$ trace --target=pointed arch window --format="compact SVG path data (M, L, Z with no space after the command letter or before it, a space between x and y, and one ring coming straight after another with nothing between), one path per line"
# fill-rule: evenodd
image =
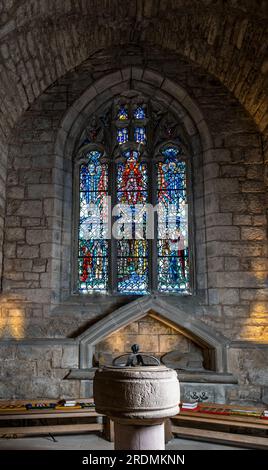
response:
M189 170L189 156L185 150L181 128L175 118L165 110L140 96L133 98L120 98L98 116L93 116L82 136L76 158L76 167L79 183L79 198L78 223L76 227L77 249L75 253L76 272L75 279L75 291L82 293L113 293L133 295L143 295L150 292L175 293L191 293L191 261L188 238Z

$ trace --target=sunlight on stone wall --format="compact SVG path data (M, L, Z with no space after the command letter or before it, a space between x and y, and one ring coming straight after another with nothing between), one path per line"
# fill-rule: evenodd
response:
M160 357L169 352L177 350L182 353L198 353L202 356L200 349L190 340L171 327L155 319L148 315L136 321L112 334L96 345L95 352L95 357L99 364L110 363L113 358L122 354L131 352L131 346L136 343L140 345L140 351Z
M241 332L241 338L249 340L253 340L255 342L263 343L267 343L268 339L268 329L267 325L268 313L268 302L256 302L252 303L249 314L249 318L246 320Z
M25 324L25 318L24 313L21 309L17 308L11 308L7 309L2 309L2 316L0 319L0 337L5 338L22 339L25 335L24 336Z

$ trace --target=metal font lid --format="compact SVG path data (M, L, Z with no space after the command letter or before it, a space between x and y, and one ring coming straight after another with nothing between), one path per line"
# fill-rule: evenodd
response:
M115 366L124 367L146 366L151 366L154 365L159 367L160 363L159 359L151 355L146 354L142 353L143 354L139 353L139 349L140 349L138 344L135 344L131 346L132 353L130 354L124 354L119 356L114 359L112 364ZM144 360L145 358L149 358L154 361L155 361L155 364L147 364ZM116 363L120 360L118 359L125 358L123 357L127 358L125 364L120 363L120 364Z

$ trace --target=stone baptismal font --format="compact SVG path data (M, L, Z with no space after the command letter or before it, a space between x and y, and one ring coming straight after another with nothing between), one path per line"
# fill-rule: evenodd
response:
M115 450L165 450L164 420L179 413L180 389L176 371L160 364L159 360L151 356L139 354L139 349L137 345L132 345L133 354L120 356L113 361L113 365L104 367L97 370L94 379L94 399L97 412L107 415L115 422ZM127 360L120 362L127 356Z

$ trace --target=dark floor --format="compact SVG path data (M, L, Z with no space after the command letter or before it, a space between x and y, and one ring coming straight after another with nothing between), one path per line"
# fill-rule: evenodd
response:
M85 434L79 435L68 435L54 436L57 442L53 442L52 438L46 436L42 437L30 437L6 439L0 439L0 450L79 450L106 450L113 449L113 444L94 434ZM176 438L167 444L166 449L169 450L241 450L240 448L216 444Z

